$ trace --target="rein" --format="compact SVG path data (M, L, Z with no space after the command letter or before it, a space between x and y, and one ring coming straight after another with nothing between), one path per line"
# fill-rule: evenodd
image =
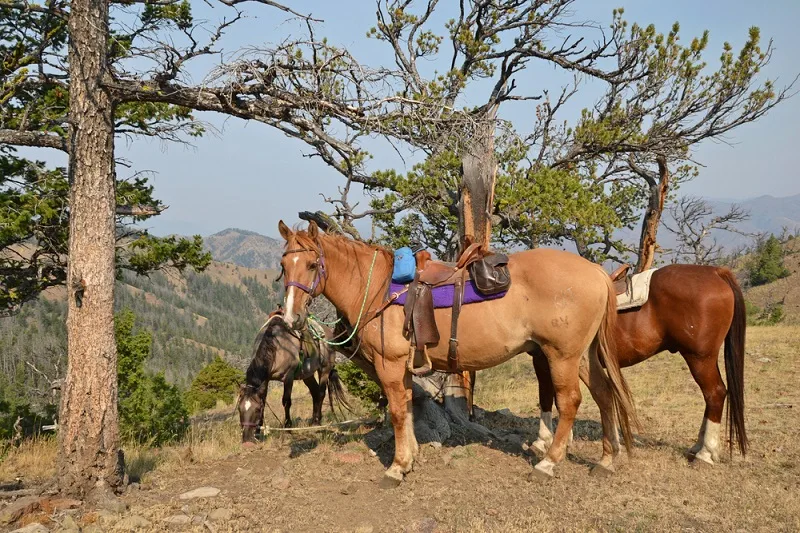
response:
M373 256L368 276L367 283L357 321L350 335L344 341L329 341L323 337L319 337L317 338L330 346L342 346L349 343L352 340L356 333L360 324L363 314L368 296L375 264L378 253L378 250L375 250ZM316 335L312 327L312 334Z

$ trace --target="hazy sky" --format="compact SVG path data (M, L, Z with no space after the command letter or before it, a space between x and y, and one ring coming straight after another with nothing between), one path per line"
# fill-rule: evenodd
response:
M303 143L288 138L259 123L204 114L200 117L218 126L223 133L194 141L194 149L176 145L165 146L158 141L138 140L128 146L123 139L118 142L118 154L130 160L136 168L156 171L154 181L157 195L171 208L148 224L154 233L210 234L227 227L238 227L276 236L278 219L296 223L299 210L324 208L319 193L333 194L342 182L340 176L326 167L320 160L303 157L309 151ZM730 41L737 51L746 38L749 26L760 26L764 40L774 39L774 57L764 75L777 78L779 86L789 83L800 71L797 55L800 45L800 0L772 0L755 3L743 0L676 0L657 2L649 0L579 0L575 5L576 17L608 24L614 7L624 6L626 19L644 24L654 23L659 31L667 32L674 21L679 21L684 44L708 28L711 39L707 59L717 61L723 41ZM723 143L706 142L696 152L696 159L706 166L698 179L685 187L683 192L721 198L742 199L767 194L782 196L800 193L800 150L796 133L800 125L800 96L786 102L757 123L743 127ZM377 65L392 60L385 45L365 38L365 33L375 21L375 0L287 1L291 6L325 20L316 31L336 44L348 46L362 63ZM243 4L250 18L225 43L225 50L234 50L237 45L271 44L298 28L296 23L283 23L274 11ZM533 93L539 87L559 88L561 75L551 67L541 67L518 76L517 84ZM526 117L533 117L532 104L518 104L504 112L513 116L518 127L525 128ZM375 168L400 167L401 163L391 150L377 150ZM227 11L208 9L203 2L193 2L196 16L218 21ZM572 112L592 103L592 91L589 87L583 100L576 100ZM440 6L456 5L455 0L441 0ZM436 20L441 23L452 15L445 12Z

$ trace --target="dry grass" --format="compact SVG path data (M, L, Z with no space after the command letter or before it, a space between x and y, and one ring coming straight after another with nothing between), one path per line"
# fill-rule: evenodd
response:
M157 452L145 449L128 450L129 473L139 472L144 490L125 496L133 512L161 527L163 518L177 514L203 515L220 506L233 510L232 520L214 526L220 531L355 531L433 530L453 531L800 531L800 403L800 327L750 327L745 371L748 432L752 447L748 458L722 456L721 463L712 468L690 466L683 454L694 441L703 413L703 398L679 355L663 354L626 371L644 427L636 439L635 455L609 479L590 477L589 466L600 457L599 413L586 390L568 460L557 467L555 480L545 483L528 480L532 461L517 447L496 443L465 444L466 452L451 460L452 446L436 449L424 445L417 466L399 489L382 492L375 487L386 466L366 447L360 432L276 434L253 450L242 450L230 406L213 414L223 421L199 422L184 443ZM479 373L476 403L488 411L507 407L518 415L530 441L537 423L537 387L529 358L523 355L503 366ZM176 498L180 492L208 484L223 490L217 498L187 503ZM310 402L305 387L298 383L293 394L293 411L298 419L310 417ZM279 416L281 389L274 386L268 399ZM391 443L378 450L380 457L391 451ZM8 472L8 459L1 470Z
M24 441L17 447L2 448L4 443L0 443L0 482L10 482L20 478L25 485L35 485L52 478L55 473L55 463L57 456L57 439L51 436L46 437L39 437Z

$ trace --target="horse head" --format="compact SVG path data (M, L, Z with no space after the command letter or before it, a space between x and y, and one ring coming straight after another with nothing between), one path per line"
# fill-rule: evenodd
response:
M237 404L242 432L242 443L254 442L257 431L263 424L263 416L266 399L268 381L264 380L259 387L255 387L251 385L243 384L240 387L240 392Z
M306 231L293 231L281 220L279 226L280 235L286 240L286 247L281 260L281 265L285 288L284 307L284 320L292 329L299 330L305 325L308 314L308 308L313 298L322 293L326 275L325 262L322 248L318 241L319 231L317 225L312 221Z

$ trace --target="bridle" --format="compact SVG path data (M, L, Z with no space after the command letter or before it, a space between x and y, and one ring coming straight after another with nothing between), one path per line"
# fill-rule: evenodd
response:
M297 248L286 250L282 255L282 257L293 254L307 252L312 252L317 256L315 272L315 277L310 287L296 281L284 279L284 284L285 290L292 286L296 287L306 293L312 298L319 295L314 293L317 289L327 278L327 272L325 267L324 254L321 246L318 245L318 249L301 248ZM282 265L281 272L276 281L285 276L285 270Z

